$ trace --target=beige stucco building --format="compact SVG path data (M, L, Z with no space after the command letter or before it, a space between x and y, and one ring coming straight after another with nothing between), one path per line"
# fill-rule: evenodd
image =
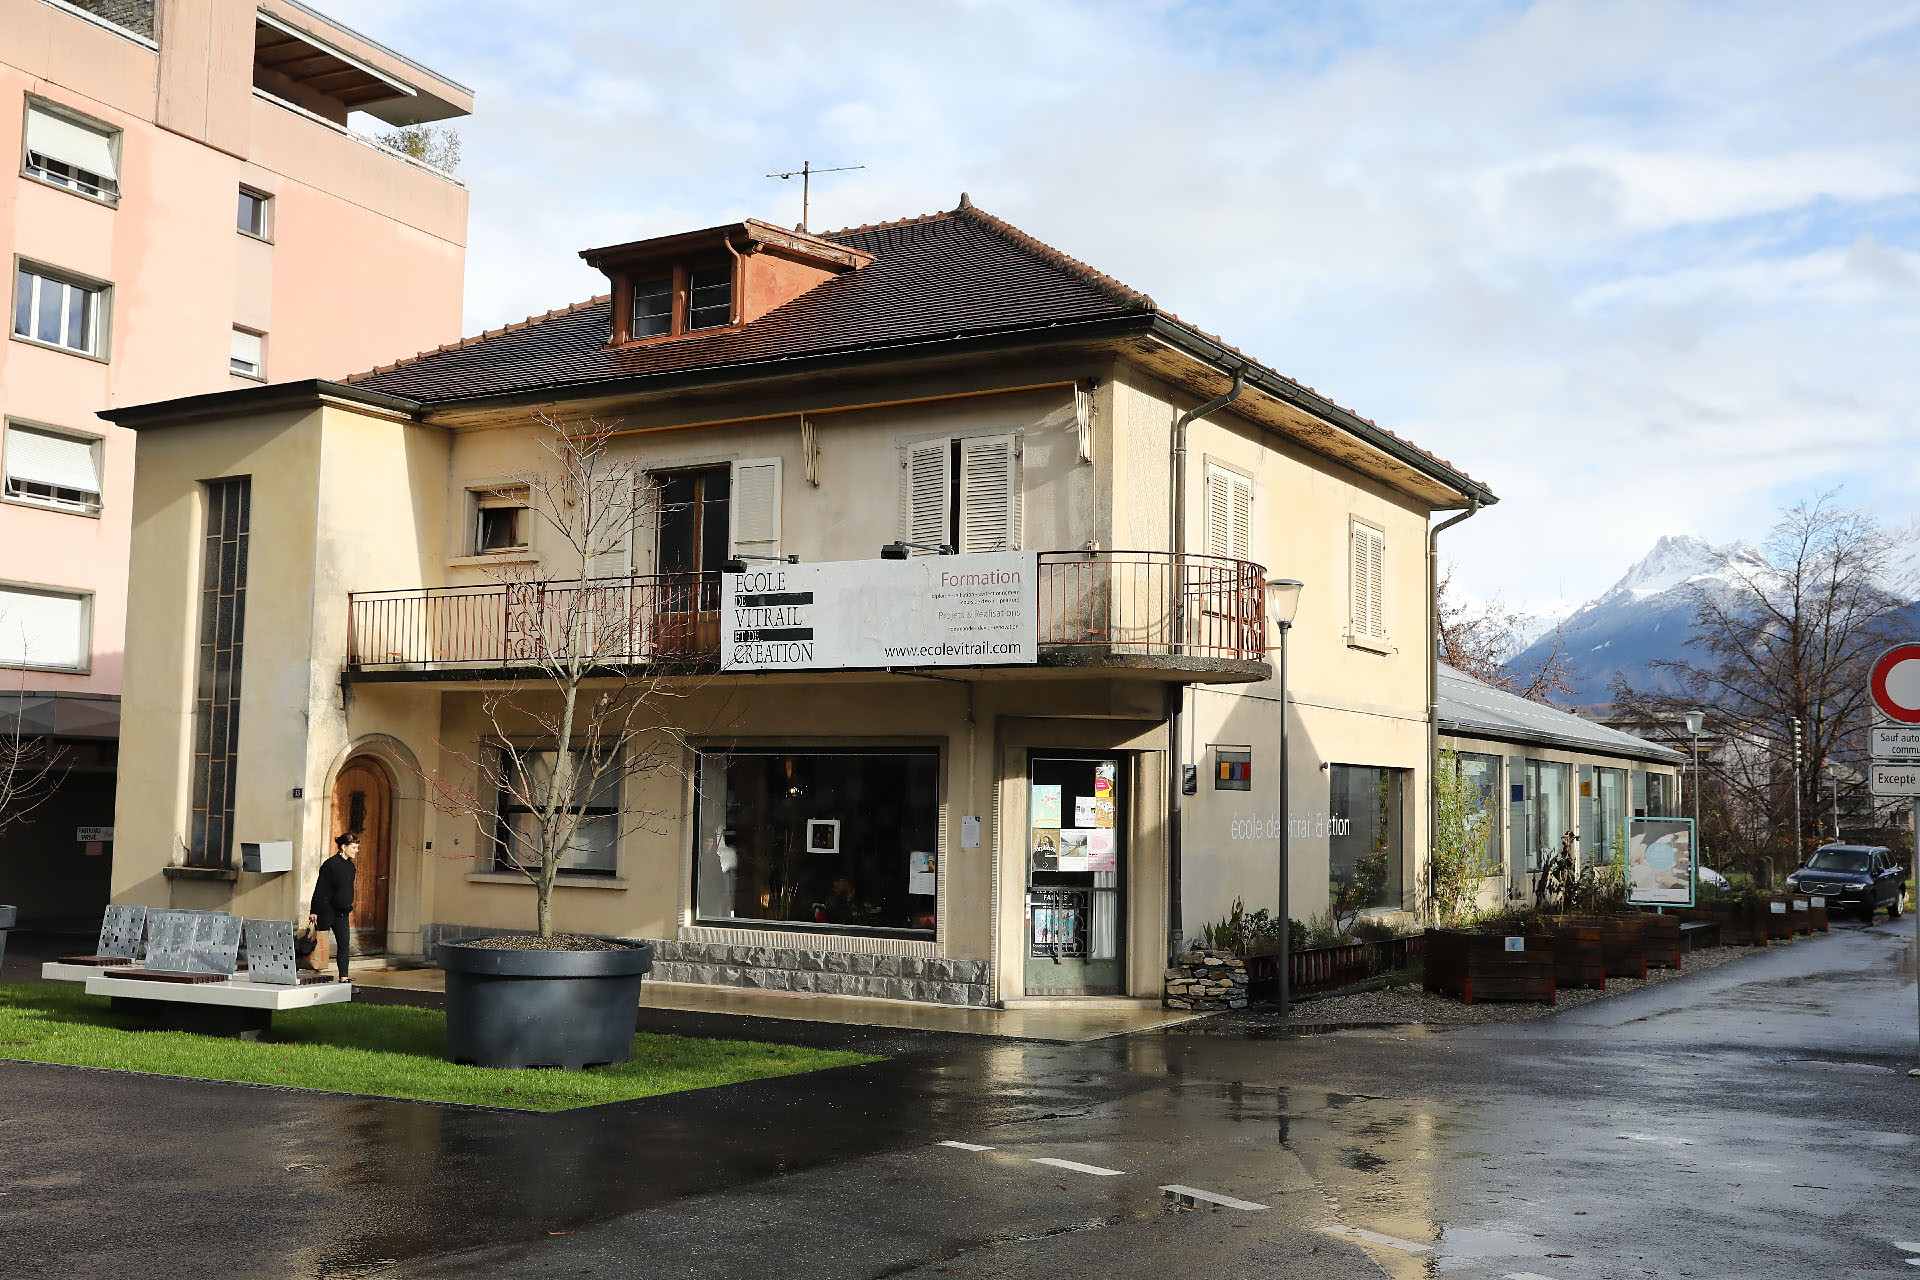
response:
M8 340L0 343L0 470L0 658L4 720L66 743L72 766L59 802L39 810L0 844L0 895L30 921L83 920L105 902L112 840L77 841L78 829L112 827L114 740L118 730L129 541L133 530L134 434L95 415L103 409L283 379L340 374L459 335L468 193L457 181L349 129L351 111L397 126L468 115L470 91L291 0L0 0L0 151L15 158L15 174L0 186L0 243L8 257Z
M578 804L592 817L555 890L558 928L657 939L656 978L975 1004L1066 997L1157 998L1170 939L1277 896L1280 718L1291 715L1292 914L1324 912L1331 878L1378 854L1391 869L1377 911L1422 909L1432 697L1430 517L1494 500L1480 483L965 202L950 212L816 237L751 221L590 252L609 294L342 382L300 381L116 410L141 439L119 821L115 900L297 917L335 834L364 829L359 945L420 956L447 935L530 926L534 894L502 852L525 808L506 790L479 820L443 802L487 782L477 759L503 740L539 749L533 718L551 709L526 663L583 569L543 517L543 416L613 428L609 454L642 474L657 511L629 542L587 567L594 591L645 604L622 670L672 669L678 731L659 766ZM1018 663L744 671L720 642L725 567L864 562L878 575L894 542L968 556L1031 552L1032 657ZM1291 708L1283 712L1269 645L1265 580L1305 582L1290 640ZM193 702L195 655L231 623L222 696ZM242 843L292 841L291 874L244 871ZM525 714L490 715L509 690ZM237 723L230 752L204 745Z

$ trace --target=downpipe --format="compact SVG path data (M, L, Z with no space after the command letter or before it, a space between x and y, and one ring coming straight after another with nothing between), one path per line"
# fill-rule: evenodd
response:
M1427 588L1431 618L1428 630L1429 661L1427 665L1428 793L1427 817L1428 853L1427 863L1428 873L1426 912L1421 913L1435 924L1440 923L1432 916L1435 893L1435 856L1437 848L1438 764L1438 717L1439 613L1437 570L1437 539L1441 532L1477 514L1482 506L1478 498L1469 497L1468 509L1430 528L1427 544Z
M1181 904L1182 803L1186 762L1182 742L1187 685L1174 683L1167 690L1168 767L1167 772L1167 848L1169 959L1178 947L1174 939L1184 940ZM1176 418L1172 434L1171 543L1174 555L1174 601L1176 642L1185 635L1185 595L1179 577L1186 547L1186 481L1189 426L1237 400L1245 391L1245 366L1235 369L1230 389Z

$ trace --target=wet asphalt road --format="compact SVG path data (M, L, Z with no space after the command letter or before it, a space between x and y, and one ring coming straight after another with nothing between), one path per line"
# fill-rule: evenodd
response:
M1920 1081L1906 1078L1916 1042L1912 919L1799 942L1704 973L1536 1021L1439 1032L1409 1028L1281 1037L1259 1015L1074 1046L664 1015L650 1025L837 1044L893 1055L881 1064L547 1117L18 1064L0 1067L0 1254L12 1276L759 1277L1234 1275L1538 1277L1860 1275L1911 1271L1897 1242L1920 1241ZM1169 1184L1266 1209L1169 1199Z

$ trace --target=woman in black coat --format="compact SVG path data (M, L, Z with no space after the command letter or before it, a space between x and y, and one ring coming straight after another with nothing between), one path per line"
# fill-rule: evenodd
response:
M334 937L339 981L347 982L350 938L350 915L354 900L356 873L355 859L359 851L360 837L359 832L346 832L336 838L336 853L322 863L310 903L310 919L318 929L331 931Z

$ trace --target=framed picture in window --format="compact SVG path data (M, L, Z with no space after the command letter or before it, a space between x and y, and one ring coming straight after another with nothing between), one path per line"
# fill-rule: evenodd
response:
M806 850L811 853L837 854L841 851L840 832L840 819L806 819Z

